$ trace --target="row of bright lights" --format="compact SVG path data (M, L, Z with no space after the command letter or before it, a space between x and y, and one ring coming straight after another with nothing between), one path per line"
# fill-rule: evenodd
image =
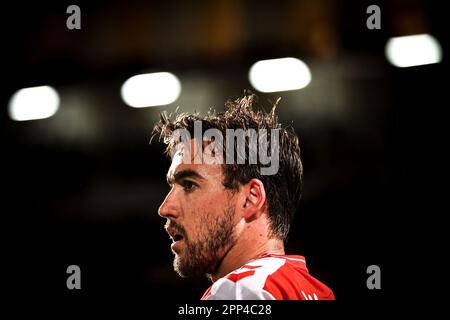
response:
M249 71L249 81L254 88L261 92L276 92L302 89L311 82L311 73L307 65L299 59L290 57L277 59L261 60L252 65ZM177 100L181 92L181 83L175 75L167 72L160 72L136 75L125 81L121 88L121 97L127 105L137 108L164 105L170 104ZM396 67L409 67L441 62L442 57L442 51L439 43L433 36L426 34L391 38L386 42L385 53L389 62ZM49 118L56 113L59 107L60 98L56 90L48 85L39 87L25 88L14 93L9 102L8 109L10 118L19 121Z

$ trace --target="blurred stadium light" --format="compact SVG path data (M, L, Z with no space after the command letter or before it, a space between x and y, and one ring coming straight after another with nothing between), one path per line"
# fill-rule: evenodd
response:
M11 96L8 107L9 115L12 120L19 121L42 119L50 117L56 113L59 107L60 99L57 91L53 87L47 86L41 86L37 87L25 88L17 91Z
M259 91L264 92L275 92L301 89L307 86L311 80L311 74L307 64L296 58L290 57L286 58L263 60L254 63L250 69L249 74L249 80L253 87Z
M152 73L136 75L126 80L121 89L121 97L127 105L137 108L166 105L176 101L181 91L181 84L178 78L174 74L167 72L159 72L157 73Z
M427 34L419 34L421 35L416 35L397 37L392 37L387 41L385 49L386 57L391 64L397 67L408 67L431 64L440 62L442 58L442 51L438 40L431 35Z

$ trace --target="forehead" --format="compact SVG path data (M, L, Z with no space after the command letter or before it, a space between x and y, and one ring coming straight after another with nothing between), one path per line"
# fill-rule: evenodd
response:
M197 147L193 138L190 145L190 159L186 158L186 152L184 144L179 144L176 149L172 157L172 162L167 174L168 177L175 175L177 172L189 169L197 172L206 179L210 179L214 178L222 180L223 173L221 164L208 164L207 161L203 161L198 164L194 163L194 158L196 155L199 156ZM203 160L206 160L205 157L209 157L209 155L205 154L202 155L200 149L200 157L203 156ZM208 163L214 163L212 160Z

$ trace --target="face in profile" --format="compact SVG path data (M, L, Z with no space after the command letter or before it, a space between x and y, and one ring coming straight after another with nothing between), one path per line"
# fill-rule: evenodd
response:
M159 215L167 219L165 227L173 242L171 246L172 251L175 255L174 264L175 271L184 277L197 276L214 273L226 252L236 243L235 226L237 222L235 214L235 198L232 192L222 185L223 177L222 166L215 164L189 164L183 163L183 151L181 147L174 155L167 175L167 179L171 189L159 209Z

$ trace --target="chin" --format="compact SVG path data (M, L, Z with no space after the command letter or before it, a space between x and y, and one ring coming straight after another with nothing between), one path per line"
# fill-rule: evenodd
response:
M174 269L180 276L184 278L195 277L200 277L204 276L209 273L212 273L210 269L212 269L203 264L188 263L190 262L186 261L185 261L181 255L175 255L174 264L173 262L174 268Z

